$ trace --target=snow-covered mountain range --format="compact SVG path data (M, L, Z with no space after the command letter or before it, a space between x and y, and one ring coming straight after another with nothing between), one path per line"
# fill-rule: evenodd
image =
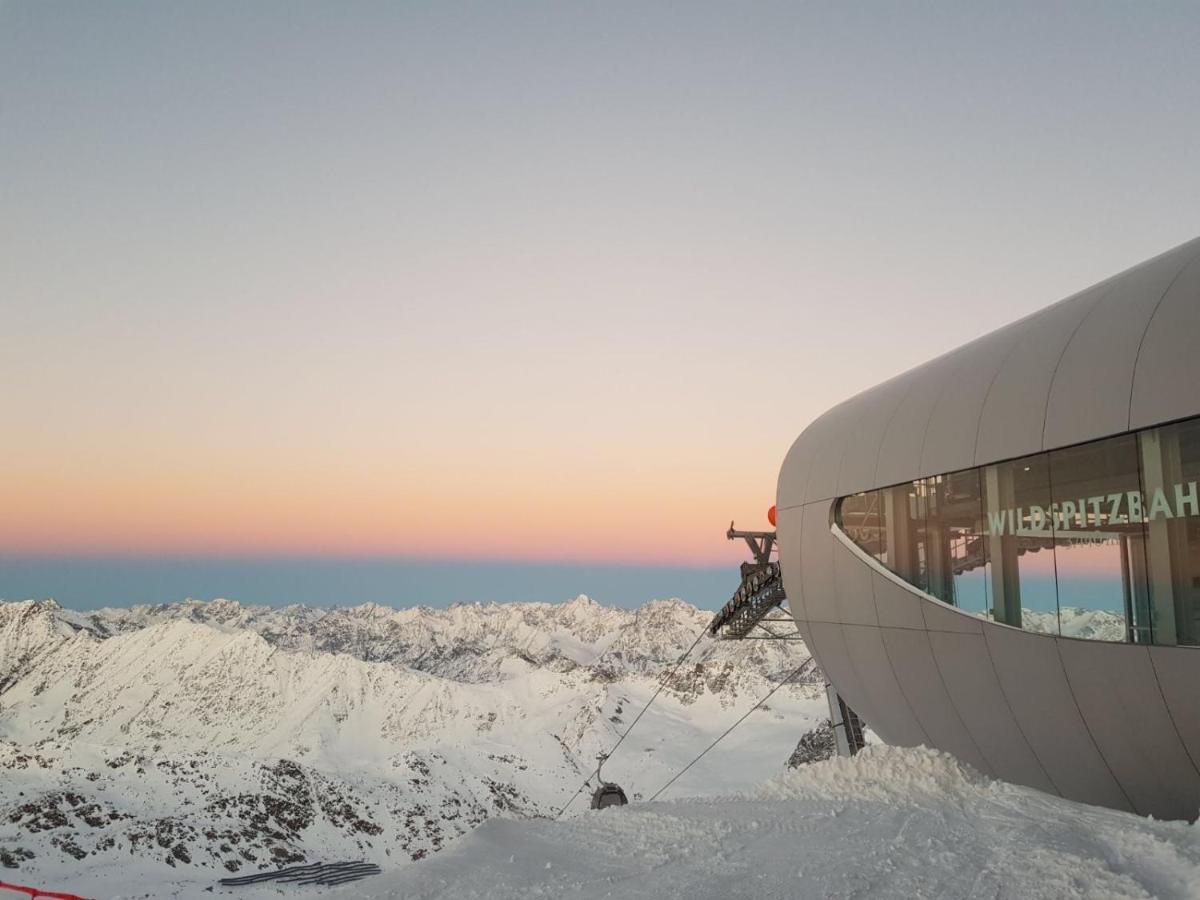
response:
M553 816L641 709L672 665L705 627L711 615L678 600L654 601L634 610L604 607L581 596L565 604L464 604L445 609L257 607L221 600L72 613L47 600L0 604L0 864L27 876L94 896L163 896L164 877L182 897L225 876L301 860L370 859L391 870L432 853L488 818ZM802 643L716 641L705 636L603 773L637 797L651 794L808 655ZM700 796L747 788L781 770L798 739L825 716L819 683L787 686L671 789L670 796Z

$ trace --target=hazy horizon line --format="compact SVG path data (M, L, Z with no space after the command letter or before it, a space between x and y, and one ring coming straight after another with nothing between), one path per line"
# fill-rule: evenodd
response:
M252 605L284 606L296 603L312 606L355 605L372 602L395 607L426 606L438 608L461 602L564 602L583 593L605 605L631 607L655 598L680 598L702 609L720 608L737 588L740 578L737 565L717 566L499 561L448 559L293 557L189 557L41 556L0 554L0 598L17 599L53 598L64 607L77 610L170 602L186 599L233 599Z

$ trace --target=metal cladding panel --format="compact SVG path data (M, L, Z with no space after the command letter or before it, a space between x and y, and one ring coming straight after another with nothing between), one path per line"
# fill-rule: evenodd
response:
M871 568L855 555L837 539L833 537L833 555L837 620L845 624L868 625L877 625L876 605L873 592Z
M920 465L923 474L938 474L971 467L974 460L981 411L994 377L1020 337L1022 329L1014 324L969 344L956 353L954 368L948 373L927 425Z
M875 488L880 446L894 410L902 401L910 388L908 382L902 377L893 379L871 390L864 395L865 402L848 441L844 447L837 482L837 492L840 497Z
M810 642L809 646L813 648L824 673L846 703L868 723L872 723L878 718L876 710L868 694L864 689L858 674L851 661L842 625L822 622L809 622Z
M1194 818L1200 808L1200 775L1187 756L1160 694L1147 648L1143 646L1065 639L1057 642L1072 693L1092 737L1137 812L1163 818Z
M965 726L998 777L1052 793L1059 793L1024 736L1003 693L982 634L960 634L930 631L928 638L946 690Z
M1134 367L1142 337L1160 300L1194 252L1192 245L1183 245L1120 276L1113 283L1112 290L1099 300L1081 323L1065 349L1053 380L1047 405L1044 447L1048 449L1066 446L1126 431L1129 427L1129 399L1132 391Z
M861 686L875 712L874 718L867 717L868 724L891 745L912 746L931 743L909 705L897 681L882 639L880 629L876 627L847 625L843 629L843 635L851 663L858 675Z
M808 500L807 488L814 470L821 462L824 469L828 470L829 446L834 443L839 445L844 441L858 397L854 397L839 404L823 414L809 424L790 448L781 468L777 489L777 508L782 509L801 505ZM818 481L827 478L836 479L836 467L832 474L818 472Z
M821 664L820 657L812 637L811 628L807 621L796 620L797 628L805 646L823 672L825 667Z
M1042 449L1048 395L1053 377L1063 350L1084 317L1112 285L1105 281L1018 323L1021 331L1014 347L999 369L983 404L972 464L976 466L1035 453Z
M960 611L937 600L924 597L919 597L924 618L928 629L932 631L944 631L968 633L981 633L983 628L983 620L975 616Z
M946 379L954 369L958 361L957 355L951 354L934 360L902 376L911 386L890 417L880 447L876 478L876 487L902 483L931 473L922 472L920 466L926 430L929 420Z
M835 541L829 529L829 501L804 505L801 532L801 550L800 571L804 601L807 617L810 621L839 622L835 589L833 561L833 545Z
M1155 670L1158 685L1181 741L1193 764L1200 768L1200 692L1196 689L1200 681L1200 649L1173 647L1149 647L1148 651Z
M865 409L869 407L868 394L860 394L838 406L819 421L823 426L822 436L813 461L805 491L805 503L836 497L838 489L838 476L845 449L852 441L855 427Z
M804 492L812 462L816 455L818 439L820 429L816 427L821 420L819 419L804 430L793 443L788 452L781 467L777 485L776 500L777 509L780 511L801 505L804 500Z
M789 608L797 619L808 619L807 612L803 597L802 580L800 573L803 507L777 508L777 542L783 582Z
M1130 428L1139 429L1177 419L1200 415L1200 366L1195 365L1195 355L1200 344L1200 242L1192 261L1168 290L1146 330L1139 353L1134 377Z
M1117 783L1086 728L1068 684L1057 646L1057 639L1051 636L1023 632L1001 626L989 625L984 632L993 663L1004 694L1021 729L1047 773L1061 793L1067 798L1132 811L1132 805Z
M880 629L885 647L898 683L917 721L934 746L947 751L986 774L992 774L993 770L968 732L952 703L934 659L927 633L914 630L885 628Z
M807 621L801 621L797 620L797 628L803 641L805 646L820 666L820 661L819 656L815 650L810 627Z
M925 623L921 608L923 601L911 591L877 572L871 572L878 620L880 625L894 627L919 629L924 630Z

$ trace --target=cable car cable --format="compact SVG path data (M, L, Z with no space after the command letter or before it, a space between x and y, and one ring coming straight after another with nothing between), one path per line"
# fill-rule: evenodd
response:
M629 732L633 731L636 724L642 720L642 716L646 714L646 710L650 708L650 703L653 703L674 676L679 667L683 665L683 661L691 655L692 650L696 649L696 644L700 643L704 636L708 631L708 625L704 625L689 648L684 650L683 654L660 681L658 688L642 708L642 712L637 714L623 734L617 739L617 743L612 745L612 750L608 751L604 756L605 760L614 754L624 739L629 737ZM583 790L595 776L600 774L600 766L596 766L595 771L583 779L583 783L567 802L563 804L563 808L554 814L554 818L561 818L566 810L583 791Z
M652 802L739 725L752 713L759 708L779 689L793 680L810 662L811 658L800 665L777 684L760 700L728 728L696 757L645 802Z

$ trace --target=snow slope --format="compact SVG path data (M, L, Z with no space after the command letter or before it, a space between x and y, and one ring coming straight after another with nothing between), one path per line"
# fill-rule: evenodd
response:
M1200 897L1200 833L1194 825L1160 822L1075 803L985 778L940 752L875 746L853 759L815 763L774 779L750 794L717 799L659 802L589 813L565 822L492 820L442 854L416 866L329 895L380 900L522 900L537 896L581 900L685 897L691 900L742 898L1195 898Z
M272 897L456 898L745 897L1200 897L1200 834L1195 827L1091 808L987 779L934 751L875 747L853 760L833 760L779 776L798 739L825 716L825 702L818 685L795 685L780 692L654 804L641 803L807 654L802 644L703 641L604 771L627 788L635 802L625 809L591 813L580 800L561 823L549 819L651 695L659 680L708 620L709 615L677 601L652 602L637 610L607 609L581 597L567 604L466 605L445 610L258 608L220 600L71 614L48 602L0 603L0 865L0 878L102 898ZM215 880L295 861L375 860L385 873L344 890L215 887Z
M636 610L610 609L581 597L566 604L465 605L444 610L258 608L221 600L72 614L49 602L0 603L0 864L15 863L14 878L92 896L125 896L148 884L153 896L193 896L219 879L297 861L366 858L392 870L435 853L489 818L546 816L562 805L653 693L660 679L706 625L710 615L678 601L651 602ZM662 784L808 654L802 644L722 643L705 637L604 772L644 797ZM800 736L826 714L819 685L796 685L779 692L715 753L672 787L671 795L703 795L744 788L782 767Z

